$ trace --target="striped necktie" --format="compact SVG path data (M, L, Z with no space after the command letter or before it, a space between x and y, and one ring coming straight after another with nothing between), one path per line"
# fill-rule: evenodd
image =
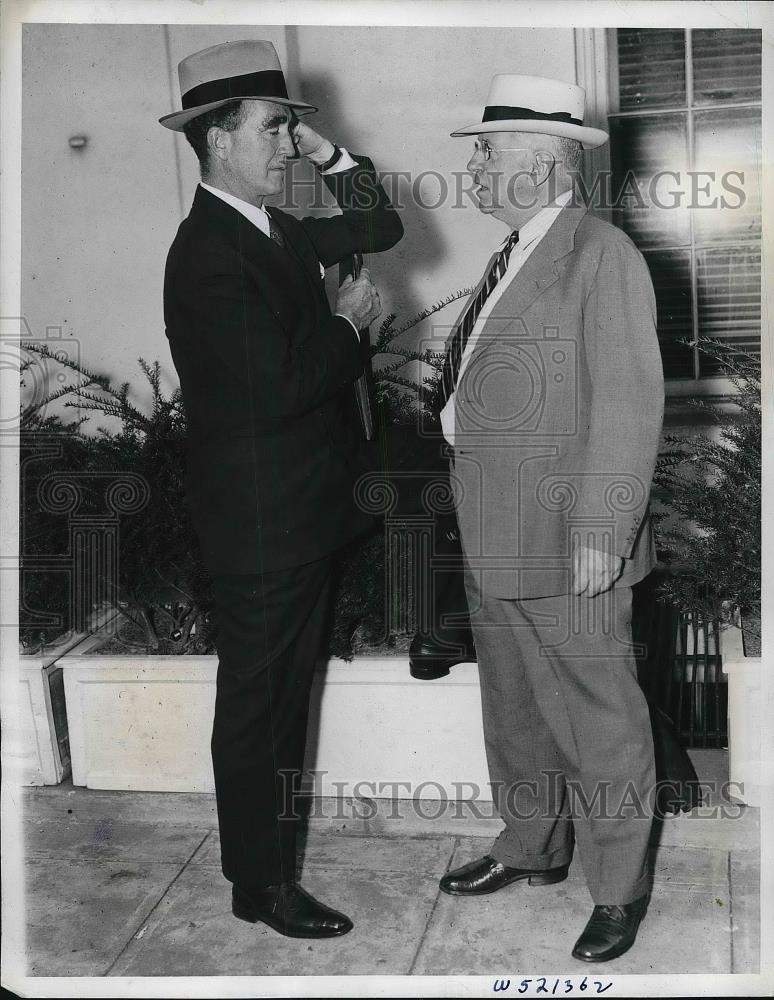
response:
M510 255L519 238L518 232L514 231L492 261L485 278L476 296L469 302L468 306L448 340L449 345L444 362L441 379L442 407L454 392L459 374L462 357L471 333L483 307L491 293L506 271Z

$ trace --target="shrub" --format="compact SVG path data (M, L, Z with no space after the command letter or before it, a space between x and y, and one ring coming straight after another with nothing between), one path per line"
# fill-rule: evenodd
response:
M703 617L731 624L733 608L741 610L749 636L760 638L761 592L761 370L759 358L709 338L699 340L700 349L714 358L735 389L733 412L725 412L701 399L690 399L691 406L711 418L719 429L717 438L708 435L664 437L667 447L657 466L655 483L661 495L660 524L668 515L676 516L677 526L660 530L660 545L667 553L673 570L661 587L665 596L685 610L697 610Z
M38 488L44 477L54 474L63 481L77 477L84 511L100 515L106 475L145 483L148 501L121 517L117 586L113 602L123 617L113 649L159 653L211 652L215 646L211 591L184 496L186 426L180 388L164 395L159 363L137 362L153 396L149 414L131 402L129 382L115 388L108 379L73 362L63 362L43 347L25 343L28 360L23 367L63 364L79 379L31 406L22 416L22 450L25 472L22 482L22 636L28 648L76 625L67 575L50 570L31 571L36 559L58 554L67 557L69 541L67 517L41 506ZM396 328L394 314L381 323L371 354L388 358L374 369L377 445L384 477L409 469L417 473L412 482L418 495L422 479L441 467L437 441L417 433L417 415L424 414L424 427L435 427L433 395L437 390L441 356L404 348L398 341L409 330L451 302L469 293L465 288ZM386 634L384 530L380 525L342 554L336 597L330 653L349 658L356 638L365 644L392 643L395 638ZM101 427L93 437L83 433L83 425L93 413L114 418L118 431ZM68 423L46 411L57 399L83 413L78 420ZM427 367L422 384L402 373L413 362Z

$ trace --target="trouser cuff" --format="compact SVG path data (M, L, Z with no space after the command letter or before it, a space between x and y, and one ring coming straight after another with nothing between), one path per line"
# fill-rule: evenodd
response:
M648 873L644 873L635 883L624 886L610 886L600 887L591 892L592 898L595 905L627 905L648 894L650 890L650 879Z
M561 848L549 853L537 854L527 854L523 850L511 849L497 839L489 853L495 860L508 867L512 867L538 871L555 868L570 864L573 853L572 848Z

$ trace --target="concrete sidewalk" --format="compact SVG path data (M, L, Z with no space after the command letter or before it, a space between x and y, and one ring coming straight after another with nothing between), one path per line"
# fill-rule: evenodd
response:
M633 950L598 969L573 960L569 953L592 908L577 859L566 883L533 889L522 882L490 896L460 900L439 893L438 880L446 871L485 853L501 824L497 818L477 818L455 803L374 800L316 800L305 837L302 882L311 893L352 916L356 928L343 938L321 941L286 939L261 924L251 926L231 916L229 886L221 875L214 797L209 795L91 791L66 785L25 790L26 909L29 976L491 975L501 970L554 970L573 975L758 972L759 962L759 842L757 810L739 807L722 817L716 801L686 816L667 819L654 833L652 902Z

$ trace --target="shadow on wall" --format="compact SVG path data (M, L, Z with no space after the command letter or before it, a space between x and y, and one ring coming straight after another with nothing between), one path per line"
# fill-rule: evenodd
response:
M434 213L414 200L411 179L398 181L395 176L384 176L385 186L392 199L399 207L405 235L396 247L374 262L374 277L379 287L384 307L382 318L389 312L397 312L399 322L407 320L433 303L416 292L416 283L408 280L409 268L421 267L422 271L431 274L442 267L451 250ZM361 152L373 159L378 170L384 175L402 169L401 163L392 158L387 150L372 147L372 140L363 140L363 131L373 134L378 124L378 105L375 109L376 120L357 122L347 114L341 73L304 72L296 27L288 26L285 30L288 85L304 100L320 108L308 123L316 130L356 153ZM406 346L414 347L419 337L428 336L424 323L407 334ZM334 301L338 275L333 268L329 273L327 285L329 295ZM294 166L294 176L306 180L312 170L305 163ZM460 306L453 306L456 311L447 322L453 322Z

